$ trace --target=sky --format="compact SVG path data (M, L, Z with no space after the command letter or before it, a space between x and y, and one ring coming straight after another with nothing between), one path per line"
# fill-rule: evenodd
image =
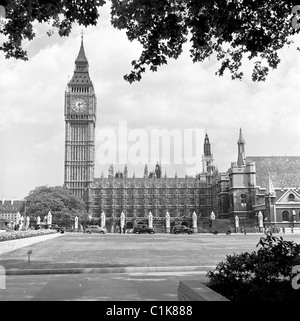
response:
M219 65L214 59L201 63L193 64L189 55L188 43L181 57L170 61L155 73L147 71L140 82L129 84L122 77L131 71L131 61L137 59L141 51L140 45L127 39L125 32L114 29L110 24L109 11L106 6L101 12L101 17L97 26L84 28L84 44L90 68L90 74L97 96L97 116L95 150L95 177L106 176L109 164L114 163L114 169L123 171L126 162L130 176L142 177L145 163L149 163L149 170L154 169L156 161L162 162L163 171L168 177L194 175L202 171L201 161L205 132L209 137L215 165L222 172L226 172L232 163L237 161L237 141L241 127L245 141L246 156L300 156L300 114L299 101L300 95L300 53L293 48L285 48L280 51L281 63L277 70L271 71L265 83L254 83L251 79L251 65L247 61L244 67L245 76L243 80L231 80L230 74L220 77L215 75ZM64 106L64 97L67 84L72 76L81 41L81 27L74 25L70 37L60 38L56 33L51 37L46 36L49 26L36 24L35 29L37 36L33 41L23 44L29 55L29 61L6 60L0 52L0 146L0 197L8 200L12 198L21 200L38 186L62 186L64 178L64 141L65 137ZM157 145L157 132L164 136L166 145ZM116 135L116 144L107 138ZM127 142L125 146L123 132L127 133ZM176 137L168 143L168 135ZM295 37L295 48L299 43L299 39Z

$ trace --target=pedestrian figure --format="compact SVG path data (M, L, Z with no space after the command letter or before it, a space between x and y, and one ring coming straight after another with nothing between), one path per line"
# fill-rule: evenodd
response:
M285 234L285 227L282 228L283 234Z

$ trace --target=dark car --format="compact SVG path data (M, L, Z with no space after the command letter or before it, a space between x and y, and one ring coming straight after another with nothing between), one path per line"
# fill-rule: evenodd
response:
M231 224L229 219L216 219L210 221L209 231L214 234L223 233L227 233L225 234L230 235L232 231L232 229Z
M145 224L138 224L134 227L133 232L134 233L138 234L143 233L147 233L154 234L154 229Z
M62 233L62 235L65 231L66 230L65 227L62 227L56 224L54 225L52 225L47 228L50 228L57 231L58 232Z
M182 225L175 225L173 229L173 234L177 234L182 233L192 234L193 233L193 229L186 227L188 226Z

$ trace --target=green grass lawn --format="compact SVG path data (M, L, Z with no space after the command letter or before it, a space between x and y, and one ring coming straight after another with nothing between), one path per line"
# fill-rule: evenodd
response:
M66 268L103 267L142 267L183 266L215 266L230 254L256 250L256 246L262 234L250 235L220 235L203 234L183 235L157 234L153 235L134 235L130 234L122 235L118 234L92 235L73 233L67 233L56 238L38 243L4 254L0 256L0 265L4 266L6 270L17 269L36 269L41 268L45 269ZM300 234L284 235L285 239L300 242ZM31 258L28 264L27 250L32 250Z

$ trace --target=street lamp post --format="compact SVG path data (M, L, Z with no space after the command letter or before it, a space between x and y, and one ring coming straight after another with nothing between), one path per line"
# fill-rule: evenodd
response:
M85 187L84 190L84 199L86 207L84 213L84 225L83 227L84 233L85 235L86 225L86 217L88 213L88 187Z
M244 205L242 205L244 209L244 233L246 236L246 203L241 203Z
M247 206L246 200L246 196L247 195L243 194L241 196L241 205L243 209L244 207L244 235L246 235L246 204Z
M292 232L294 232L295 221L296 213L294 209L292 211Z

